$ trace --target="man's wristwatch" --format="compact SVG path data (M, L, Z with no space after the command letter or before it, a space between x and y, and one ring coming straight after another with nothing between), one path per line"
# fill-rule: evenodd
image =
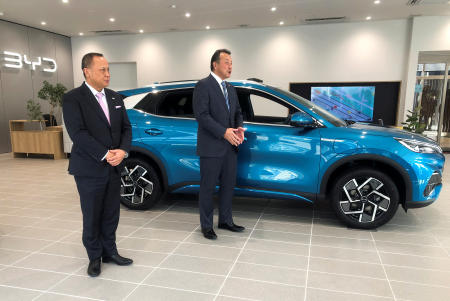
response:
M128 152L125 151L125 153L124 158L128 158L129 156Z

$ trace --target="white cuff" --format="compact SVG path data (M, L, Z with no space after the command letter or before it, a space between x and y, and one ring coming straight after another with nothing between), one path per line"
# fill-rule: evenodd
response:
M107 156L109 153L109 151L107 151L107 152L101 160L102 161L104 161Z

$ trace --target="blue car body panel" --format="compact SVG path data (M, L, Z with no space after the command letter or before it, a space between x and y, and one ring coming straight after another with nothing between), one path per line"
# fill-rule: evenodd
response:
M433 172L442 174L445 159L442 153L416 153L401 145L395 138L413 139L427 143L431 141L422 136L399 130L358 123L346 126L336 126L325 118L315 109L299 102L291 94L256 82L245 81L243 82L231 82L235 87L264 92L308 114L323 126L315 128L301 128L285 125L244 122L246 141L239 147L236 195L295 199L311 202L324 193L326 184L333 180L328 177L334 169L344 162L355 159L368 158L379 161L394 167L404 176L405 187L409 189L406 195L406 202L430 203L438 198L442 184L435 188L430 195L425 196L424 191ZM170 191L180 193L197 193L199 189L199 158L196 154L197 122L192 118L179 118L160 116L133 109L127 109L133 129L133 148L146 150L159 160ZM195 82L173 83L131 90L121 91L121 95L128 96L179 89L194 88Z

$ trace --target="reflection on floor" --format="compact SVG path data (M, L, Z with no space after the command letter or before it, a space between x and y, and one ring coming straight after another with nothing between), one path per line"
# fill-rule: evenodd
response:
M0 283L0 300L276 300L384 300L450 300L450 167L445 169L443 190L440 199L429 207L407 211L399 210L392 221L376 231L362 231L349 229L339 223L331 212L293 201L234 199L235 222L246 226L247 232L237 234L217 229L218 241L205 240L199 231L197 204L194 198L174 197L149 211L137 212L122 208L117 240L120 253L136 260L132 266L126 267L103 264L100 278L90 278L86 275L87 257L81 242L81 216L78 197L73 178L66 173L67 160L31 159L12 159L10 154L0 155Z

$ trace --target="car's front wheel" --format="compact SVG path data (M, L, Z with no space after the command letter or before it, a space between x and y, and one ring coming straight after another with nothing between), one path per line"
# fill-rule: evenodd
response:
M398 188L389 176L384 173L374 169L368 168L347 172L343 174L335 181L331 191L331 196L332 206L339 219L351 227L366 229L370 229L378 227L388 222L394 215L398 209L399 199L399 195Z
M162 191L162 189L158 175L152 166L145 161L139 158L129 158L124 161L124 168L121 175L121 192L120 190L122 204L131 209L142 210L148 209L158 202Z

